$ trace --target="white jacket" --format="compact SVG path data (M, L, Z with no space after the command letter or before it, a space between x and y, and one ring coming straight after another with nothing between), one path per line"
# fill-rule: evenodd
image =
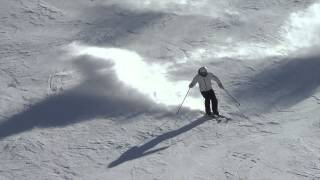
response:
M223 88L221 81L216 76L209 72L208 72L207 76L204 77L198 74L194 77L190 85L190 88L194 87L198 82L199 86L201 92L208 91L212 89L212 85L211 80L213 80L217 82L220 88Z

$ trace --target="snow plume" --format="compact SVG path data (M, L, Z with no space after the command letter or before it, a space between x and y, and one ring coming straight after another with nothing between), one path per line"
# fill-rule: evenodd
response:
M181 102L188 88L189 81L182 81L176 82L170 81L167 77L167 70L168 65L147 64L140 55L133 51L117 48L112 48L98 47L82 45L78 43L72 43L70 46L71 53L75 56L79 56L86 55L105 60L113 64L113 70L116 74L117 78L126 85L132 88L145 95L152 100L157 103L167 105L179 105ZM201 99L197 98L189 97L185 105L192 109L201 109L202 105ZM110 68L103 68L99 70L99 73L106 73L110 71Z
M320 45L320 3L316 3L308 8L307 10L294 13L292 13L288 21L282 30L284 35L284 43L282 48L287 50L289 51L293 51L297 50L301 48L306 48L318 45Z
M226 40L233 46L225 46L214 48L211 51L214 53L207 53L207 55L212 57L219 58L231 57L232 58L238 58L250 60L259 59L275 56L287 56L298 51L300 49L306 48L310 48L320 45L320 3L316 3L307 8L307 9L292 13L291 14L288 19L281 28L278 36L279 41L275 44L266 43L262 42L255 43L243 42L235 42L230 38Z

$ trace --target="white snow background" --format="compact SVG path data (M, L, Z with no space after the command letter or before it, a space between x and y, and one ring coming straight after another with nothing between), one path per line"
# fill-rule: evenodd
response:
M0 180L138 180L302 180L320 180L320 88L320 0L219 0L215 1L203 0L76 0L1 0L0 8ZM240 107L223 91L215 84L213 88L218 96L220 113L233 119L226 123L205 120L200 111L204 110L203 100L197 86L191 90L179 114L175 114L188 89L188 85L201 66L205 66L220 78L227 90L241 103Z

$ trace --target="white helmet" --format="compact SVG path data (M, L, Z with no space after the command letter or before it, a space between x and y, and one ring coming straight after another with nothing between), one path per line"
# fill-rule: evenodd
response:
M208 72L206 67L201 67L200 69L199 67L198 74L201 76L205 76L203 77L207 76Z

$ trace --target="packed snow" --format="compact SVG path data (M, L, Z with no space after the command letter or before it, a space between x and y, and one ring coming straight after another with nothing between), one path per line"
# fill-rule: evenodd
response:
M80 0L76 1L54 0L1 0L0 6L0 180L70 180L111 180L116 179L127 180L267 180L320 180L320 77L320 0L221 0L217 1L199 0L122 0ZM188 86L200 66L205 66L214 74L218 76L232 97L215 84L213 88L219 100L219 112L232 120L218 123L203 116L204 106L198 87L191 89L179 113L177 111L188 90ZM241 103L239 107L233 97Z

